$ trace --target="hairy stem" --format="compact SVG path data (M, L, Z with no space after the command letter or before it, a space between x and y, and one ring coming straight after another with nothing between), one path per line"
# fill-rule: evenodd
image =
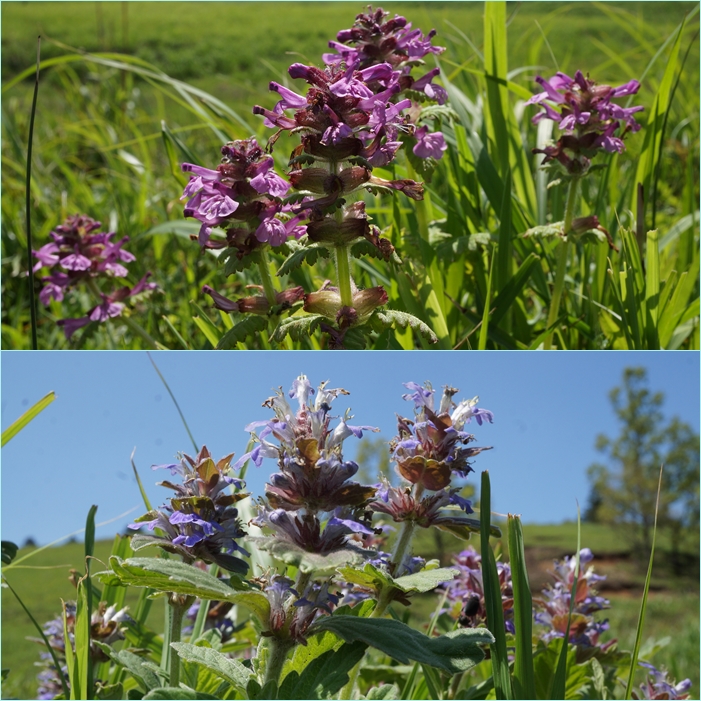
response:
M272 277L270 273L269 260L267 249L263 248L260 252L260 260L258 264L259 270L261 277L262 283L267 301L272 306L276 304L276 292Z
M268 655L263 686L273 680L278 685L281 672L289 650L295 645L293 640L270 637L268 647Z
M551 327L555 322L558 316L561 298L564 286L564 282L570 246L569 238L569 234L574 216L574 212L579 179L575 178L570 183L568 193L563 226L563 233L566 239L560 243L557 254L557 265L553 292L547 320L547 328ZM550 332L544 341L544 349L547 350L551 348L552 337L554 332Z
M176 650L172 647L172 643L180 642L182 631L182 622L185 611L190 605L187 600L173 594L170 601L172 613L170 634L169 665L169 685L176 688L179 686L180 668L180 658Z
M338 283L342 306L347 307L353 307L350 267L350 248L346 245L340 245L335 247L335 254Z

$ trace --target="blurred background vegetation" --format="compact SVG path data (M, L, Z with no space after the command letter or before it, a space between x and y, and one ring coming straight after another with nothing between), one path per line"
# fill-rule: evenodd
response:
M3 348L28 348L24 204L26 150L37 35L42 35L42 58L49 61L42 72L35 134L32 197L35 248L47 240L49 232L70 213L83 212L131 239L128 247L139 259L131 267L129 282L136 282L148 268L162 289L138 310L139 322L165 347L209 348L212 344L202 332L203 318L210 317L219 337L232 323L230 316L211 311L201 291L202 284L220 285L223 275L214 256L202 254L188 236L198 228L196 222L182 222L181 192L185 179L176 166L187 154L210 167L217 163L222 140L256 135L263 144L272 133L250 112L254 104L272 107L276 96L267 90L269 80L287 81L286 69L294 61L317 63L338 30L349 27L362 5L348 2L280 3L36 3L5 3L2 7L2 238ZM507 3L508 77L528 94L534 90L533 77L582 68L599 82L617 85L643 73L694 4L685 2L559 3ZM429 273L450 334L441 340L442 347L468 347L485 303L488 254L480 243L466 246L464 213L449 198L455 179L478 197L478 218L469 222L470 233L496 230L499 212L493 211L462 162L443 159L429 190L428 221L448 215L448 221L425 234L435 238L436 270ZM655 201L656 226L680 243L676 246L667 238L662 277L688 270L690 300L699 294L694 218L698 209L698 16L694 16L683 32L680 56L686 58L668 118ZM405 14L416 27L438 29L437 44L448 47L440 57L442 74L477 105L484 95L482 3L386 3L388 11ZM414 210L398 199L367 197L368 212L381 227L392 226L390 234L407 260L401 274L376 261L360 260L355 274L360 287L385 284L393 307L430 319L421 307L429 290ZM81 316L92 304L87 296L40 309L40 345L44 348L139 348L143 342L118 321L89 329L71 346L53 322L64 316ZM494 347L527 347L534 342L532 317L548 298L545 277L535 275L524 289L505 319L489 338ZM606 225L615 237L620 219L629 225L632 180L644 139L629 138L626 153L617 158L605 192ZM609 347L626 341L608 324L605 336L593 319L600 305L616 305L608 292L600 290L590 303L576 292L568 301L570 315L578 319L564 347ZM649 111L664 72L667 43L635 99ZM319 260L313 273L305 265L283 281L313 289L331 272L328 261ZM589 245L570 271L575 280L589 267L604 269L607 251ZM545 270L553 266L553 245L536 243L520 241L514 267L535 250ZM530 110L524 111L512 97L511 105L528 146L536 141ZM244 286L258 281L241 274L227 281L230 297L245 293ZM693 324L672 343L695 345L693 309L681 321ZM282 172L293 144L282 138L274 153ZM601 195L594 183L582 193L590 207ZM562 194L557 186L548 192L555 218ZM164 144L181 143L176 162L169 159ZM103 52L102 64L93 61L72 51ZM397 335L397 344L413 348L411 336ZM209 102L194 90L204 90L221 102ZM319 347L316 339L305 339L306 347ZM28 68L24 80L13 81ZM405 176L401 162L396 175Z

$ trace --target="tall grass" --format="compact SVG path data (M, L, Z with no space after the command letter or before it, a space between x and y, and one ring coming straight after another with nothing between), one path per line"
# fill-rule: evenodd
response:
M352 271L360 288L384 284L392 307L418 316L437 333L440 348L537 348L549 340L558 348L699 348L698 159L699 70L698 18L693 5L671 4L663 16L655 3L590 4L585 19L576 5L530 3L513 16L500 4L470 5L451 22L440 5L432 13L446 51L439 59L454 116L440 123L450 147L427 183L425 201L418 203L367 196L367 209L376 224L387 230L402 259L402 266L360 258ZM137 256L130 283L150 269L162 291L136 310L135 319L165 348L211 348L238 320L211 309L200 289L205 284L221 287L224 271L188 237L198 228L182 218L180 161L188 160L211 166L223 141L255 135L264 143L270 134L250 113L252 103L272 104L266 89L268 79L284 80L285 55L252 72L268 76L229 104L171 76L201 72L175 62L171 52L154 53L164 62L152 65L137 56L104 53L90 57L55 42L42 66L43 86L37 116L32 192L35 248L66 215L82 211L132 239L128 247ZM534 110L522 104L533 93L535 74L550 76L557 70L573 73L578 67L596 80L616 85L635 77L644 85L635 101L644 104L643 130L627 140L627 153L608 158L607 168L579 189L577 212L596 215L613 236L620 253L594 242L576 244L568 258L560 312L553 326L547 324L555 272L557 239L522 237L529 228L562 218L564 186L550 186L530 148L544 143L550 135L530 123ZM2 246L2 348L29 348L29 303L26 288L26 245L23 203L28 119L27 84L6 81L3 94ZM141 348L144 342L119 320L88 329L69 344L54 323L60 317L81 315L90 305L88 298L39 309L40 348ZM286 272L282 282L313 290L334 274L331 259L319 257L314 264ZM342 5L349 12L345 21L333 12L333 24L296 43L309 62L321 61L310 53L320 39L350 24L357 9ZM373 340L375 347L407 348L427 347L424 340L399 330ZM246 285L260 282L244 271L227 279L229 295L244 296ZM274 154L282 171L293 143L280 139ZM385 176L420 178L404 160ZM319 348L318 338L302 338L289 346ZM261 337L247 347L277 347ZM219 50L194 39L202 54ZM637 205L637 182L644 184L642 208ZM202 80L212 89L223 81L211 77ZM246 50L260 41L253 28ZM410 6L398 8L419 24ZM302 20L295 5L290 22ZM285 256L273 260L279 269Z

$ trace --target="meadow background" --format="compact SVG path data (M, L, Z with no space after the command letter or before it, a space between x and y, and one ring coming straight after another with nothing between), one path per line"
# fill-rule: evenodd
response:
M659 229L659 260L649 259L646 279L630 233L619 255L596 243L580 244L570 260L558 348L698 348L698 238L699 56L697 4L684 2L566 3L507 3L504 26L496 28L502 45L508 40L508 99L485 80L483 3L386 3L388 11L404 14L417 28L438 30L436 43L448 48L439 58L456 121L443 125L450 147L427 187L426 202L413 207L398 198L367 197L368 213L389 235L405 262L399 267L366 258L358 260L353 273L360 287L384 284L392 308L411 312L434 328L441 348L476 348L485 305L492 310L482 348L531 348L542 344L556 254L554 240L513 238L533 224L561 217L563 187L546 188L547 178L530 152L538 136L523 101L535 91L534 75L581 69L599 82L618 85L636 77L644 83L634 103L644 105L643 131L627 139L627 152L614 158L601 181L593 177L581 193L581 213L596 212L620 246L625 232L639 226L638 239L645 261L645 231ZM2 348L29 348L24 191L27 140L37 36L41 33L43 66L35 130L32 195L34 248L47 241L49 231L71 213L84 212L131 239L129 248L137 257L128 280L133 283L148 269L162 290L138 308L134 317L162 347L205 349L217 345L236 320L212 309L200 287L208 283L234 297L259 280L244 273L225 280L214 256L202 254L189 237L199 226L182 218L180 162L187 160L214 167L223 141L255 135L264 143L271 134L251 112L254 103L270 108L276 101L267 88L270 79L287 83L286 68L295 61L319 64L328 42L364 8L357 3L17 3L2 5ZM80 315L92 305L86 294L75 301L39 309L40 348L138 348L150 345L118 320L77 334L69 344L55 325L57 318ZM313 267L303 266L284 276L283 283L300 284L309 292L334 274L329 259L320 258ZM426 342L405 330L376 339L375 348L426 348ZM644 178L646 186L646 216L636 215L635 181ZM282 172L293 143L281 138L274 153ZM228 347L269 348L266 338L254 337L242 343L230 338ZM658 125L645 127L656 96L663 101ZM650 333L644 305L658 302L656 327ZM319 348L318 337L296 339L294 348ZM400 161L394 176L411 177L407 162ZM674 32L688 13L689 19L677 41ZM488 273L493 260L499 260L492 285ZM510 198L502 204L502 192L509 183Z
M657 668L663 667L669 670L671 679L692 679L691 699L699 696L699 543L697 534L685 542L683 549L689 564L682 576L671 576L668 566L669 541L663 536L658 542L644 630L641 658L645 659L659 645L650 659ZM598 614L597 619L609 619L611 629L602 636L604 640L618 639L620 649L631 650L634 644L646 567L627 546L619 530L597 524L582 524L582 546L591 547L595 554L594 566L597 573L606 575L608 579L599 586L600 593L611 601L611 608ZM56 617L60 612L59 597L65 600L75 600L75 589L68 579L70 569L83 570L83 543L73 542L44 550L15 569L7 572L8 578L40 624ZM11 593L2 589L2 667L11 671L2 686L2 699L36 699L36 666L42 647L26 637L36 637L36 630ZM548 572L553 560L574 554L577 540L576 524L571 522L559 525L524 525L527 563L532 592L535 597L549 580ZM420 533L414 551L425 556L441 557L443 564L449 565L451 557L468 545L444 533L438 548L433 533ZM409 609L412 627L422 630L437 606L439 594L427 594L416 598ZM163 602L155 601L146 624L158 633L163 627ZM95 542L95 557L106 563L112 548L112 539ZM127 605L135 606L140 591L133 587L127 590ZM17 559L33 551L33 546L19 549ZM469 542L479 551L479 538ZM93 570L103 569L97 561Z
M291 353L286 355L251 352L236 355L195 353L152 354L182 410L198 446L205 442L215 456L244 452L248 436L243 426L268 414L259 406L275 385L288 385L298 372L307 372L315 386L322 378L352 393L334 404L335 413L350 409L357 423L382 429L348 445L344 454L361 464L363 483L377 483L377 468L389 470L387 444L395 432L395 412L407 413L402 381L431 379L435 388L447 384L461 388L459 398L480 394L480 405L494 412L494 423L472 427L479 445L495 447L475 460L474 471L489 470L492 486L492 505L497 520L507 512L521 514L525 523L526 561L534 597L548 581L552 561L574 553L577 544L576 505L586 514L589 490L585 476L587 465L603 457L593 448L598 433L616 437L621 427L606 398L608 390L619 385L625 365L639 364L649 371L651 391L665 393L664 413L656 428L666 427L675 415L695 428L699 423L699 354L683 354L673 363L663 353L475 353L463 364L457 354L440 356L452 362L428 369L424 353L345 354L341 365L334 354ZM145 353L3 353L2 404L3 431L49 389L56 390L57 399L3 448L2 536L22 546L17 559L34 552L33 557L2 571L41 624L59 614L60 601L76 597L68 576L71 568L82 569L84 548L80 542L64 542L37 552L40 547L80 528L91 504L99 504L97 522L112 521L99 527L95 556L106 563L115 533L127 533L126 524L143 511L140 494L129 463L131 451L151 503L160 504L168 492L155 484L164 477L147 466L172 461L177 450L192 452L186 429ZM659 644L651 662L666 667L677 681L689 677L699 691L699 528L684 528L675 554L668 527L660 529L643 640L643 659ZM594 551L596 572L607 576L600 588L612 608L597 615L611 620L607 638L618 638L622 649L632 650L648 554L632 546L628 529L584 521L580 543ZM36 632L9 590L2 589L2 668L11 670L3 685L3 698L34 698L40 646L29 640ZM433 529L419 532L414 553L447 564L467 543ZM436 593L416 598L409 609L412 626L422 630L438 603ZM261 495L273 465L269 462L246 473L247 489ZM163 604L155 600L147 623L158 634L162 630ZM475 473L467 479L465 496L471 496L479 477ZM26 496L28 473L31 477L31 495ZM126 602L135 605L133 588ZM479 549L479 537L468 543Z

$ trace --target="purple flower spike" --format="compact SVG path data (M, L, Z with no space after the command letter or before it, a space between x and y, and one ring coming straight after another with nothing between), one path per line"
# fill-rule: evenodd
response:
M69 291L84 282L90 281L96 285L100 280L112 285L115 277L126 277L128 270L119 261L127 263L135 261L135 256L123 248L129 239L125 236L118 242L111 242L116 233L96 233L100 223L84 215L75 215L51 232L52 242L33 252L38 261L34 268L35 272L45 266L50 268L50 274L43 278L44 286L39 295L41 303L49 305L52 299L61 302ZM154 283L140 284L132 288L120 285L109 294L101 293L102 301L86 313L84 317L73 319L62 319L58 321L68 339L79 329L93 321L102 322L121 315L124 308L123 302L126 298L157 287Z
M556 145L540 149L534 149L534 153L544 153L546 157L543 162L558 161L570 174L579 176L589 168L590 160L600 150L620 153L625 149L623 138L628 132L637 132L640 128L634 117L643 107L624 108L612 102L612 99L636 94L641 86L635 79L617 88L598 84L577 71L573 78L563 73L558 73L548 81L538 75L536 81L544 91L535 95L525 104L534 104L544 109L533 118L534 124L546 118L555 121L563 133Z

